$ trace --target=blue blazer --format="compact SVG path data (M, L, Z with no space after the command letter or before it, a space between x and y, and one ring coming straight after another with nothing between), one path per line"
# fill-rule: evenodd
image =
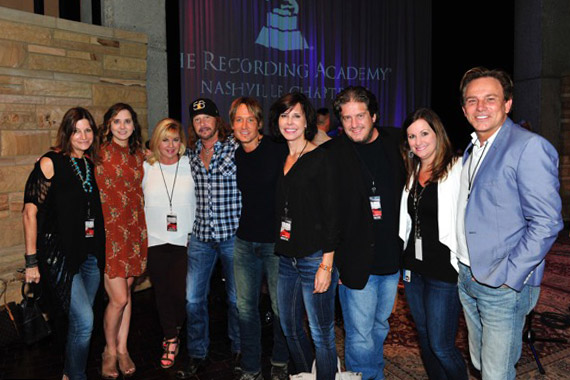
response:
M507 118L482 162L474 180L466 209L465 228L471 268L473 275L478 282L494 287L498 287L505 284L518 292L526 285L539 286L543 275L545 257L563 226L561 214L561 199L559 193L558 164L558 154L554 147L544 138L517 125ZM463 163L467 162L471 149L470 144L464 156Z

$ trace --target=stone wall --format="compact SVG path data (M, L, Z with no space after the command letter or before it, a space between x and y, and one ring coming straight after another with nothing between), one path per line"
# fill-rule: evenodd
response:
M166 30L167 14L166 16L165 0L100 0L101 6L101 21L103 26L145 33L148 37L147 54L147 87L148 111L149 133L151 133L158 122L164 118L169 117L168 78L168 66L166 49L167 45ZM169 18L174 16L169 14Z
M34 162L52 145L63 114L71 107L82 106L90 110L99 124L107 107L119 101L129 103L136 110L146 139L148 129L146 76L148 39L146 34L86 24L0 7L0 277L11 282L8 294L8 299L18 299L18 285L13 281L17 278L16 269L23 267L24 242L21 214L24 184Z
M517 121L524 120L530 123L532 130L548 139L558 150L560 157L560 169L561 193L563 204L563 217L566 222L570 221L570 80L570 49L568 49L568 36L570 32L570 2L566 0L516 0L515 18L514 80L515 84L513 109L513 119Z

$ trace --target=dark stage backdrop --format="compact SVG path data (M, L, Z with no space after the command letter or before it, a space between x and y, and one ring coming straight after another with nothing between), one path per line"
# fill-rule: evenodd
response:
M307 95L316 107L331 107L332 101L339 90L349 85L361 85L369 88L378 97L380 104L379 125L400 126L407 113L430 102L431 84L431 0L184 0L179 0L180 30L180 51L182 122L188 126L188 104L197 97L210 97L216 102L224 119L228 119L227 113L232 100L240 96L251 96L261 101L266 111L275 100L285 93L299 91Z

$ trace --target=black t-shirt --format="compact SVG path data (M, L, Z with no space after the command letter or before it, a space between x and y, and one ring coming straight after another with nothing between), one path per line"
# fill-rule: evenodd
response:
M391 166L380 137L368 144L354 144L361 162L362 177L368 192L369 196L379 196L382 210L382 219L373 221L375 241L375 253L371 274L378 275L395 273L400 267L401 242L398 236L399 200L400 194L396 194L395 187L396 176L395 169ZM371 188L375 186L375 191Z
M236 234L239 238L246 241L264 243L273 243L275 239L274 231L275 209L275 198L276 186L280 171L282 171L285 158L288 152L287 144L274 142L268 137L263 137L256 149L248 153L240 146L236 151L235 155L237 170L237 184L242 196L242 210L238 228Z
M403 263L404 268L435 279L446 282L453 283L457 282L458 277L457 273L450 263L450 249L439 241L438 218L438 188L437 183L430 183L424 188L415 182L410 191L408 198L408 212L412 220L412 229L409 237L407 246L404 252ZM422 261L415 258L415 242L416 226L415 219L414 196L417 192L417 202L420 235L422 240Z

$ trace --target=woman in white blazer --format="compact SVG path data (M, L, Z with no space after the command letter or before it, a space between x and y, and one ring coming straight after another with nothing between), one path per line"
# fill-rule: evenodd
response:
M402 151L406 168L407 178L401 201L399 235L404 242L403 265L403 275L406 297L417 329L423 362L430 379L447 380L466 380L468 375L464 359L455 344L460 306L457 287L456 230L456 211L462 166L461 160L454 156L451 144L440 119L432 110L423 108L410 114L401 128L405 138L402 144Z

